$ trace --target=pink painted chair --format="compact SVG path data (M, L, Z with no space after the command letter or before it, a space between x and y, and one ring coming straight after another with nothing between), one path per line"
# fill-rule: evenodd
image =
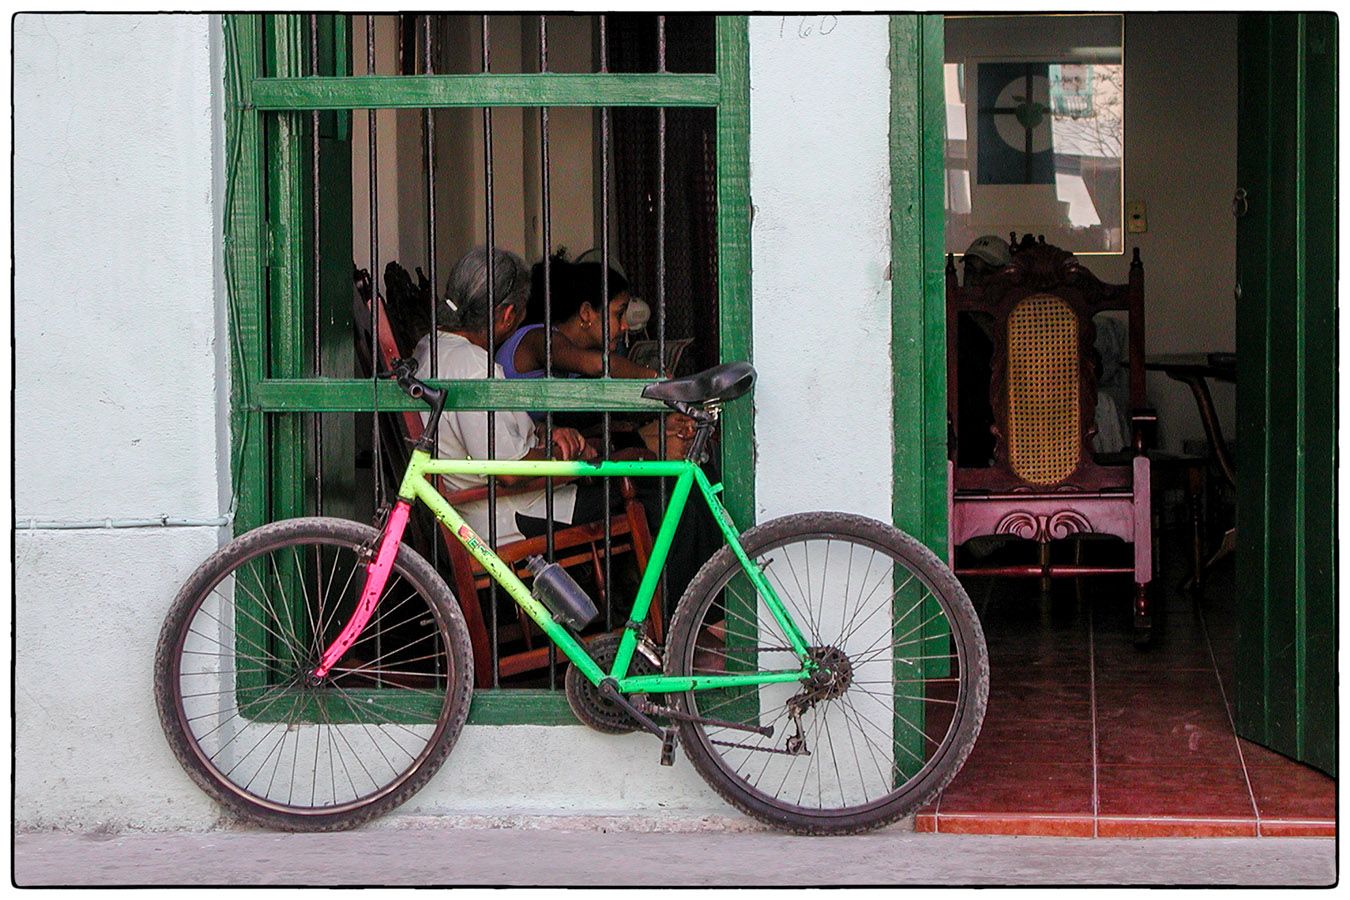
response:
M949 256L946 272L949 416L952 424L949 460L949 559L958 574L1040 577L1046 590L1052 578L1128 573L1134 578L1134 622L1136 642L1147 642L1151 627L1148 586L1153 572L1149 458L1144 453L1144 434L1157 419L1144 405L1143 333L1143 268L1136 248L1127 285L1105 285L1080 264L1073 255L1029 236L1014 244L1010 265L985 277L980 286L959 286L954 260ZM1093 315L1107 310L1127 313L1131 447L1110 462L1093 455L1097 397ZM958 447L957 436L971 430L959 427L958 328L973 328L976 316L991 326L990 390L992 457L977 465ZM1050 542L1088 534L1114 535L1133 546L1133 566L1086 566L1076 551L1073 563L1051 563ZM1036 564L957 565L956 549L972 537L1006 535L1036 542L1040 552Z

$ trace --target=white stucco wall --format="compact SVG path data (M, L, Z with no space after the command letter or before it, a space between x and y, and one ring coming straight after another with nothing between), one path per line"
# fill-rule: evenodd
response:
M228 507L227 356L218 251L222 171L218 24L204 16L23 16L15 20L16 481L18 518L217 517ZM889 519L891 440L887 115L889 91L886 18L842 17L800 38L798 17L751 18L753 280L759 518L811 508L849 509ZM180 583L222 538L218 528L20 531L17 537L16 823L23 827L208 827L218 811L184 775L166 746L153 708L151 668L159 624ZM648 737L606 737L580 727L469 727L442 772L397 814L662 811L732 816L683 759L671 770L657 766L658 745ZM50 467L57 454L75 465Z
M219 401L227 394L218 289L218 112L213 112L212 29L206 16L139 16L20 15L14 20L15 500L17 520L172 517L210 520L222 514L221 467L228 453ZM151 666L159 625L178 584L219 543L219 528L17 531L16 544L15 820L21 824L180 823L210 821L215 813L178 768L159 732L151 693Z
M759 521L798 510L841 509L890 520L892 456L890 322L890 225L888 18L884 16L751 16L751 162L754 362L759 375L756 391L756 496Z
M1237 176L1238 126L1238 14L1138 14L1126 15L1126 72L1125 197L1147 203L1149 231L1127 235L1126 247L1139 247L1145 272L1146 354L1211 352L1236 349L1236 303L1233 292L1236 257L1236 224L1231 205ZM1147 399L1159 414L1159 437L1163 450L1180 451L1184 441L1203 441L1204 433L1196 403L1188 387L1156 371L1147 373ZM1236 385L1211 380L1210 387L1226 438L1236 439ZM1129 253L1092 261L1093 271L1105 280L1123 282L1128 278ZM1177 90L1177 72L1185 70L1187 84L1201 86L1195 90Z

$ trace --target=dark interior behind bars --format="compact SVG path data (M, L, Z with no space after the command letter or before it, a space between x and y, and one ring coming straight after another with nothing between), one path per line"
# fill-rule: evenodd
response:
M375 374L388 367L381 332L405 355L430 331L435 379L436 305L445 299L447 275L456 261L474 246L499 247L545 267L543 307L547 367L552 370L553 301L548 273L553 254L597 260L604 278L597 308L605 310L610 269L620 273L651 312L641 332L624 335L628 353L638 341L669 375L684 374L719 363L715 111L709 108L567 108L487 107L311 112L312 245L309 355L314 376L372 378L370 412L303 414L312 449L305 475L306 503L314 513L372 519L390 500L408 458L408 421L402 413L380 410ZM574 72L714 72L714 16L599 15L591 16L351 15L346 23L350 56L323 32L325 17L310 15L309 72L391 75ZM545 556L573 563L571 573L602 603L597 634L623 625L640 576L617 480L604 479L603 535L589 552L555 547L551 479ZM561 687L561 671L553 647L488 579L479 593L492 654L491 684L506 687ZM451 553L430 512L420 508L407 539L457 587ZM598 413L597 445L606 459L617 433L638 426L632 414ZM501 549L495 525L499 486L488 481L489 543ZM531 660L529 669L502 674L497 663L506 657ZM610 318L603 315L604 379L610 375ZM669 452L663 413L652 450L664 458ZM665 583L661 595L667 616L675 601ZM554 411L544 417L545 440L551 442ZM493 415L489 412L489 455L495 455ZM666 489L661 490L657 515L664 512Z

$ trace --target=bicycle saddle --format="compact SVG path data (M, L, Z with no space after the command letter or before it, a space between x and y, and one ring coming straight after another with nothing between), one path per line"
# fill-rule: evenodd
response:
M756 373L750 363L736 362L716 366L686 377L668 380L650 385L641 392L643 397L669 403L677 402L698 405L732 400L748 392L754 384Z

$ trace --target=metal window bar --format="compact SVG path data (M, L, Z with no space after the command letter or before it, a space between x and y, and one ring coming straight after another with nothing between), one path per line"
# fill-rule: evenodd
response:
M607 302L609 294L609 186L610 121L608 107L600 110L601 132L601 287L602 299ZM613 501L611 479L602 479L603 502L605 511L604 545L605 551L605 583L607 587L605 614L606 631L614 630L613 602L612 531L611 509ZM608 73L607 15L601 14L598 18L598 38L599 68L601 73ZM602 377L608 379L610 375L610 318L607 313L602 318ZM604 459L609 460L612 439L611 414L606 412L602 414L602 451Z
M488 355L487 378L492 379L495 375L494 363L496 354L494 321L496 308L495 293L495 242L494 217L492 108L484 106L483 113L484 155L488 306L488 323L487 327ZM490 579L488 587L490 600L490 629L492 660L492 682L494 689L500 686L498 600L496 583ZM488 476L488 505L489 545L495 553L497 547L496 504L496 477ZM485 14L481 16L482 66L483 75L491 72L491 36L489 16ZM496 459L495 434L495 412L489 409L487 429L488 458Z
M436 246L437 218L435 179L436 161L434 130L431 109L423 109L422 120L424 156L424 165L426 172L426 210L427 260L430 284L429 299L429 328L430 376L434 380L438 374L438 330L436 326L436 313L438 276ZM435 73L433 30L433 17L427 13L423 17L423 52L424 74L431 75ZM430 523L432 564L435 569L440 570L441 543L436 538L439 529L436 523ZM440 423L438 418L428 423L432 430L432 446L437 447ZM436 675L440 675L441 659L436 657ZM477 598L468 598L471 603Z
M426 238L428 269L430 282L428 318L429 324L430 378L435 379L438 375L438 330L436 323L438 280L436 245L437 219L435 179L436 159L432 111L427 107L422 113L424 167L426 176ZM433 17L428 14L423 16L423 51L424 75L434 75ZM440 541L433 538L430 542L433 568L440 569ZM438 445L440 421L427 422L432 431L433 448ZM431 529L433 536L438 530L433 522Z
M370 240L371 314L370 347L372 398L372 470L374 497L374 504L377 510L383 499L382 470L383 458L382 453L378 396L379 382L378 375L380 358L378 345L380 302L380 271L378 265L378 190L376 110L372 107L368 112L368 193ZM367 75L376 75L375 29L376 22L374 14L366 16L366 39Z
M320 301L321 270L320 261L320 143L320 112L315 110L311 112L311 205L312 219L311 238L313 242L313 265L311 271L313 290L313 369L316 374L323 372L322 355L322 305ZM323 437L320 415L311 415L314 468L314 509L317 516L324 515L323 486ZM310 32L310 74L317 77L319 73L318 14L311 14L309 18Z
M550 210L551 206L549 160L549 108L543 105L540 109L540 133L542 216L542 240L543 258L545 373L550 376L553 370L552 305L550 268L552 251ZM554 478L548 477L545 482L546 523L546 559L551 562L555 560L554 497ZM540 13L538 24L538 72L548 72L548 50L547 17ZM548 650L548 676L550 689L556 688L556 647L549 641ZM544 447L546 452L551 449L553 436L553 413L550 409L545 415Z
M664 365L665 354L666 304L665 288L666 198L666 109L660 106L657 110L657 233L656 242L657 302L656 307L657 329L657 354L658 366ZM666 17L660 14L657 18L657 74L666 74ZM664 412L659 415L658 436L658 455L664 459L668 454L666 430L667 416ZM663 521L667 506L668 479L661 478L659 511ZM670 607L668 576L663 568L661 575L661 597L663 605Z

